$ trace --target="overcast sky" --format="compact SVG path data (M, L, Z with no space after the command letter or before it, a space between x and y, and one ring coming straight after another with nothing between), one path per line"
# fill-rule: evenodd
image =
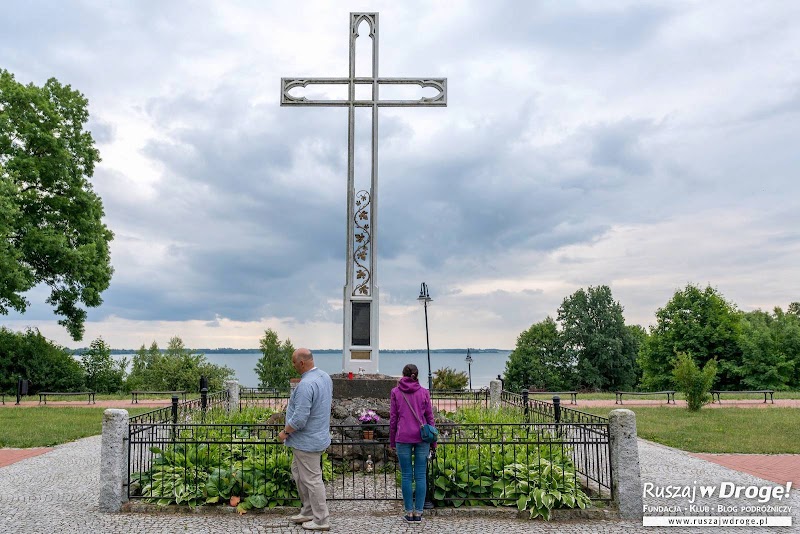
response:
M652 325L655 311L687 284L712 285L741 310L771 309L800 299L800 39L798 2L665 1L563 2L340 2L18 1L5 2L0 23L0 64L21 82L42 85L50 76L81 91L89 99L90 128L103 159L92 178L115 236L112 246L113 279L101 307L90 311L83 342L72 342L44 300L48 291L32 290L29 312L0 318L0 323L19 329L29 325L68 347L80 347L100 335L115 348L134 348L180 335L189 347L255 347L267 327L301 347L342 348L342 289L345 284L347 119L346 108L279 107L279 78L347 76L349 11L380 12L380 75L390 77L448 77L447 108L383 108L380 113L378 285L381 291L381 349L425 347L424 316L416 300L422 280L428 283L434 302L429 311L431 347L513 347L520 332L556 311L564 298L581 288L606 284L623 307L628 324Z

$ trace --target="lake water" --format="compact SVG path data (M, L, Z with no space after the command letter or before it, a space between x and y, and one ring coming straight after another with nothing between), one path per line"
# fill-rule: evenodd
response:
M490 380L503 373L510 351L501 351L494 353L471 353L473 360L471 366L472 388L488 387ZM258 387L258 379L254 369L261 354L221 354L206 354L206 358L212 363L227 366L234 370L241 385L248 387ZM416 364L420 372L419 380L423 385L427 386L427 351L403 353L381 353L379 363L379 372L387 375L400 376L405 365L409 363ZM465 360L466 354L462 353L431 353L431 372L444 367L449 367L458 371L468 372L468 366ZM315 353L315 365L330 374L342 372L342 353Z

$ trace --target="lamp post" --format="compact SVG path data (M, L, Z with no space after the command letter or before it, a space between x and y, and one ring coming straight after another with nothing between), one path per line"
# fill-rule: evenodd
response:
M470 391L472 390L471 375L471 364L473 361L473 359L470 354L470 348L468 348L467 351L467 355L465 359L465 360L468 364L469 380L469 387Z
M429 337L428 322L427 309L428 303L432 302L432 299L429 294L427 284L423 282L420 288L420 293L417 300L424 306L425 314L426 341L427 347L428 378L429 391L432 391L432 378L430 358L430 348Z

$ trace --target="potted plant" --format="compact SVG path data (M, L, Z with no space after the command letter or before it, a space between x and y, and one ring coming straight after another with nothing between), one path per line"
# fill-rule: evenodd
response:
M380 418L374 410L368 409L364 409L359 414L359 420L363 428L363 438L370 440L374 439L374 432L375 426L380 420Z

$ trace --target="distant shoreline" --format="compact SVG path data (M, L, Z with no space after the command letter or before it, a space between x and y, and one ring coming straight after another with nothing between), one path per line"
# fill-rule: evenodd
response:
M198 349L190 349L192 353L213 354L261 354L260 349L244 349L222 348L214 349L200 348ZM426 352L426 348L420 349L384 349L380 350L381 354L390 354L394 353L398 354ZM471 353L491 353L510 352L510 349L496 349L494 348L482 349L469 348ZM468 349L430 349L431 353L466 353ZM140 349L111 349L111 354L119 355L130 354L135 354ZM320 354L341 353L342 349L312 349L312 352ZM80 348L71 350L73 355L81 355L89 349L87 348ZM159 351L164 354L164 348Z

